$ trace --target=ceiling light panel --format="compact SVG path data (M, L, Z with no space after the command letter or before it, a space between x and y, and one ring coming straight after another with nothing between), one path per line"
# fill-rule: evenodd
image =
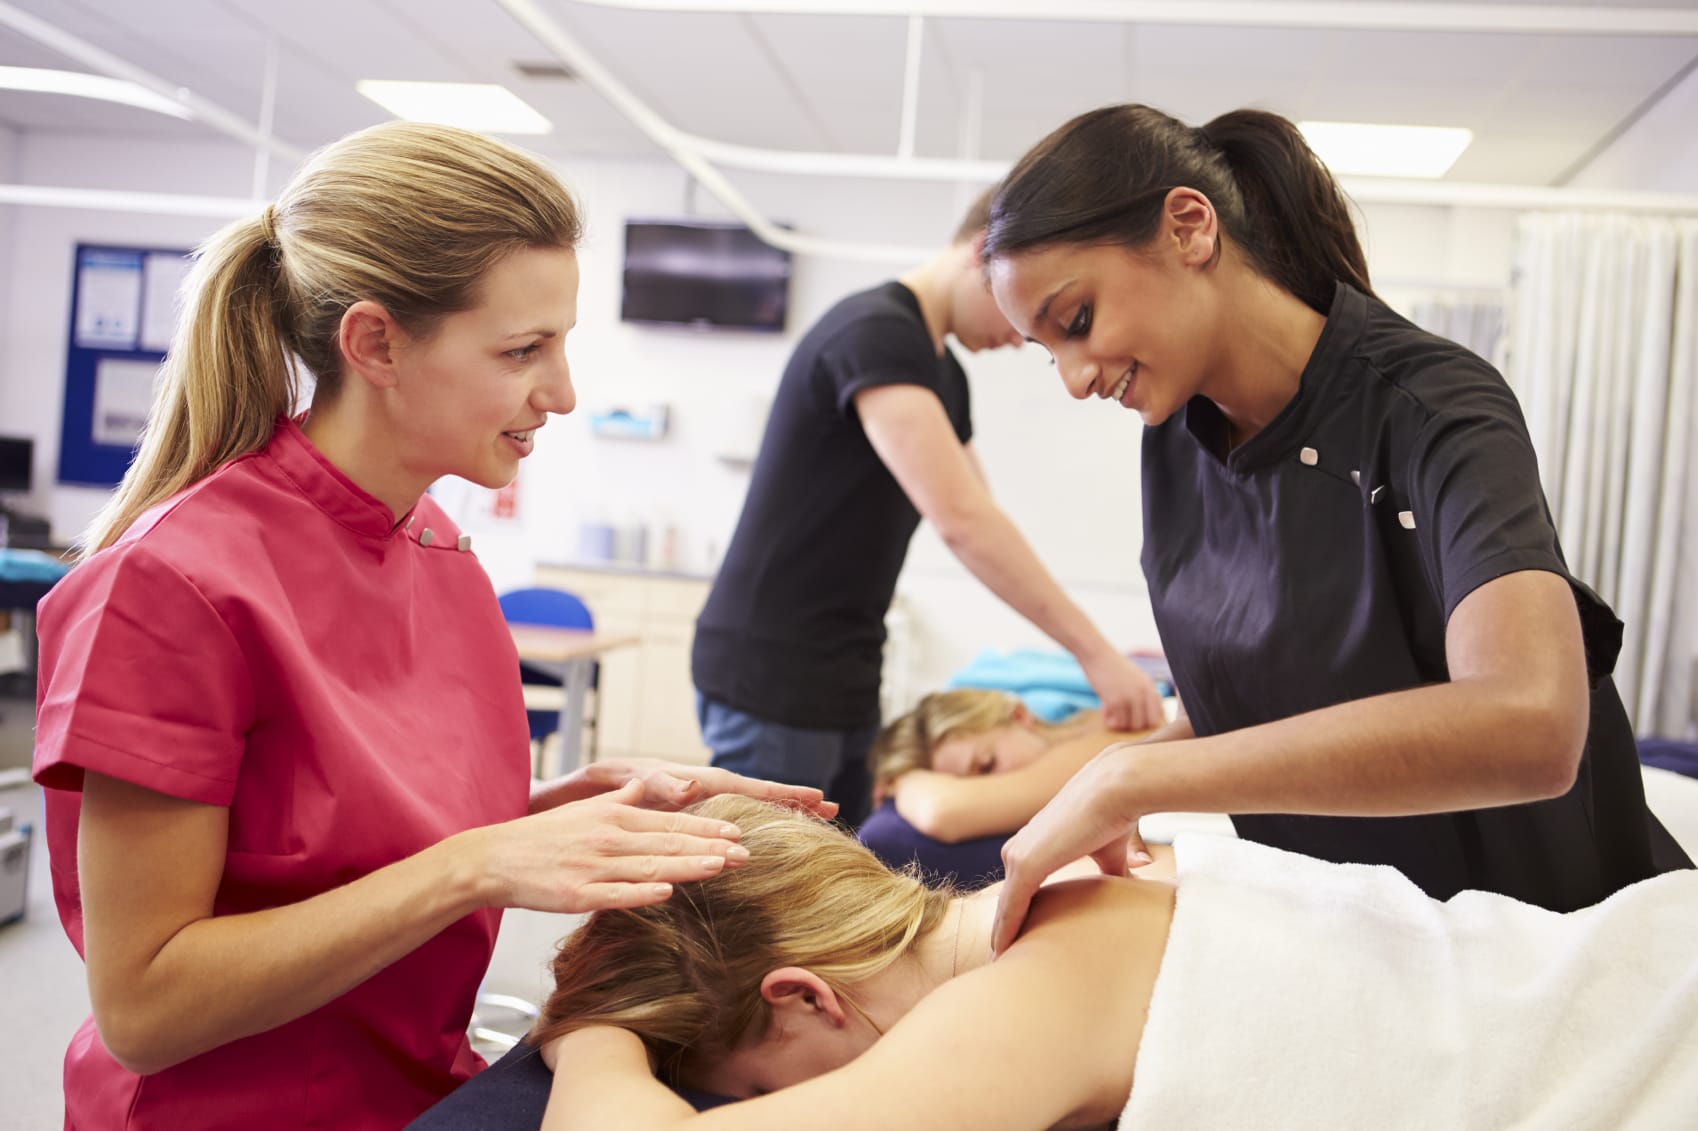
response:
M1336 176L1376 176L1431 179L1442 177L1473 140L1472 130L1462 128L1314 121L1297 123L1309 144Z
M489 84L361 80L355 84L359 93L399 117L408 120L455 126L486 133L545 135L553 129L549 120L505 87Z

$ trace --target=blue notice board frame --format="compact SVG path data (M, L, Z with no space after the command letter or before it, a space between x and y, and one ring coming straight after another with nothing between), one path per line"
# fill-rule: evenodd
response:
M112 487L120 482L130 463L152 391L152 377L164 359L174 320L174 297L190 263L188 250L78 243L75 247L57 480L61 483Z

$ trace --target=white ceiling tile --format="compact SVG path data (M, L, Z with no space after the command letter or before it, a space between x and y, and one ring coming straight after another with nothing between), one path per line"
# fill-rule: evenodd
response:
M907 47L907 20L871 17L772 15L751 19L754 33L767 44L789 87L801 92L809 119L824 123L817 148L851 152L894 152L899 134ZM928 78L922 63L922 80Z
M581 4L558 5L560 22L645 102L678 128L728 142L805 149L823 148L822 140L743 15L714 13L664 13L610 9Z

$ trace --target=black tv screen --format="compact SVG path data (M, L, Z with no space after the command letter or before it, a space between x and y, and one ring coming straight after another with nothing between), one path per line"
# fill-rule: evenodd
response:
M749 228L735 223L689 220L669 221L627 221L621 316L626 321L781 332L785 325L791 269L791 254L762 242Z
M29 438L0 437L0 491L15 492L29 492L32 485L33 440Z

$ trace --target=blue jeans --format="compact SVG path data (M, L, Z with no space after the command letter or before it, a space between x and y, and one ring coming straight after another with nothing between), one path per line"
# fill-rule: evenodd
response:
M805 729L766 721L697 693L697 712L703 738L712 752L711 764L750 777L795 785L817 787L840 806L839 819L853 829L866 819L871 807L872 778L866 757L879 728L877 723L849 731Z

